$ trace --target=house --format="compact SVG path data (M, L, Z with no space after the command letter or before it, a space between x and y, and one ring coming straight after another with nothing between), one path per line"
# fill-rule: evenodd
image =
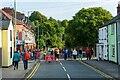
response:
M1 35L2 49L2 67L8 67L12 65L13 52L14 46L13 31L12 16L11 16L2 10L0 10L0 14L2 15L2 20L1 18L0 23L2 23L0 26L1 28L0 33L1 31Z
M103 26L107 26L107 33L108 37L107 35L108 39L107 41L108 43L108 60L119 64L120 66L120 2L118 3L117 12L117 16L116 16L112 19L103 25ZM96 48L99 50L101 49ZM98 50L97 52L99 52Z
M118 17L117 22L117 43L118 47L117 45L118 49L118 63L120 66L120 2L118 3L117 12L117 19Z
M35 42L35 33L33 27L29 24L30 25L26 24L28 20L26 18L24 14L17 14L17 18L21 23L16 25L16 35L17 45L17 49L21 51L24 50L34 50L36 45Z
M15 44L16 48L15 46L16 50L24 51L22 50L31 50L35 49L36 44L35 43L35 35L34 28L29 24L28 26L28 18L22 13L18 13L16 16L17 20L16 18L17 21L15 22L17 22L15 28L15 32L16 36L14 36L14 37L16 41L15 43L17 44ZM1 9L10 15L13 16L14 14L13 15L14 9L13 8L6 7L6 8Z
M97 53L97 59L100 60L98 59L103 60L108 60L108 43L107 39L108 41L107 32L107 26L101 26L103 27L99 28L99 32L97 33L99 33L98 37L99 35L99 40L97 41L99 41L97 45L96 44L96 48L97 50L96 49Z

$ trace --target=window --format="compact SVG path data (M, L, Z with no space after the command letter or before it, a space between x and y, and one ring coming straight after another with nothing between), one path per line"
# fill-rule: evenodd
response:
M10 30L10 41L12 41L12 30Z
M18 39L19 35L19 31L17 29L16 31L16 39Z
M116 56L115 55L115 45L112 45L112 57Z
M12 47L10 47L10 58L12 58Z
M111 35L114 35L115 29L114 28L114 24L112 24L111 27Z

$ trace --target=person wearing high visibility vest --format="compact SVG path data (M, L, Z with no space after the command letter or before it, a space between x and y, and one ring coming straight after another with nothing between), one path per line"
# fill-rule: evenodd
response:
M46 53L45 49L43 52L44 60L45 60Z

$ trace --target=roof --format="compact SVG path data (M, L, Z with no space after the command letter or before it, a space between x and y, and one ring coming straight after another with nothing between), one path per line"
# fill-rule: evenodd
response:
M23 20L25 17L25 15L23 14L17 14L16 16L18 20Z
M5 12L6 11L0 10L0 13L4 14L10 21L12 18L13 17Z
M0 26L2 30L7 30L9 26L10 22L10 20L6 20L4 21L0 21Z
M119 14L109 21L105 23L102 27L106 26L113 23L117 22L118 19L120 19L120 12Z

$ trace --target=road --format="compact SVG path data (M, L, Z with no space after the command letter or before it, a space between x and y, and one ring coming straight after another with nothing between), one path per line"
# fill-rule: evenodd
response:
M78 61L70 60L59 60L59 62L57 63L54 61L50 63L45 63L45 61L41 61L40 65L38 69L34 75L31 80L34 80L34 78L49 79L49 78L51 79L56 78L56 79L58 78L63 80L63 79L68 80L72 80L76 79L74 80L78 79L78 80L82 79L86 80L84 79L89 80L87 79L92 80L94 79L97 80L95 79L100 80L110 80L106 78L97 72L87 66L82 63Z

